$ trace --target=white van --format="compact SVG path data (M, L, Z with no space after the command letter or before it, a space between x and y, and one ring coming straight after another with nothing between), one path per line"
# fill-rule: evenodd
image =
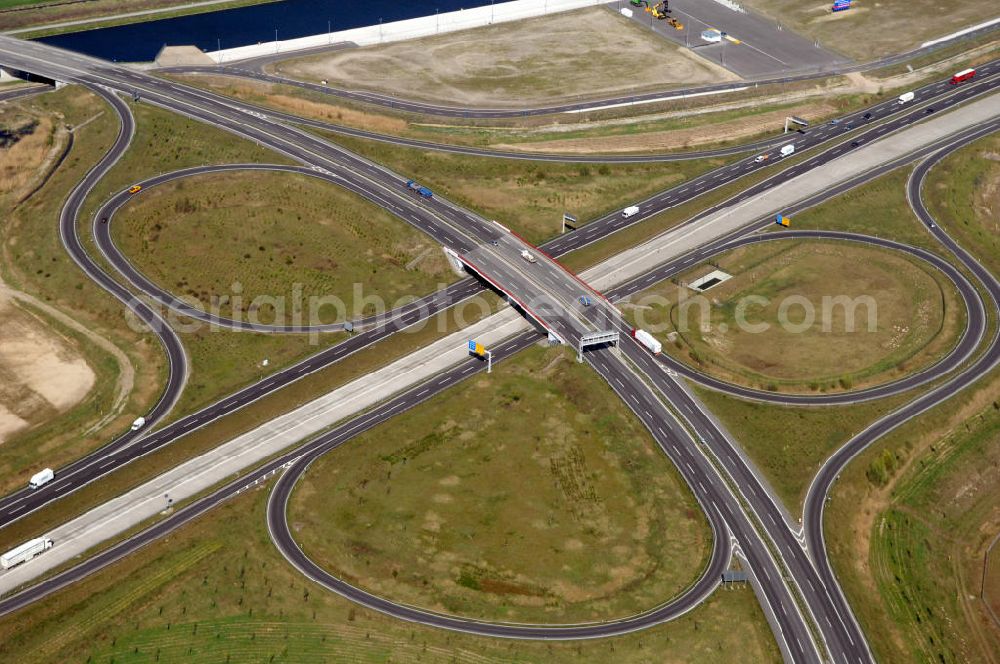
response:
M46 468L31 476L28 487L31 489L36 489L49 482L54 478L54 471L50 468Z
M143 427L146 421L144 417L140 417L135 419L131 426L131 431L136 431Z
M787 157L795 152L795 148L794 144L790 144L783 146L780 150L780 155L783 157Z
M626 208L622 212L622 218L628 218L635 215L639 213L640 209L638 206L633 205Z
M914 92L910 91L912 92L908 92L901 94L898 98L898 103L901 105L911 101L914 99Z

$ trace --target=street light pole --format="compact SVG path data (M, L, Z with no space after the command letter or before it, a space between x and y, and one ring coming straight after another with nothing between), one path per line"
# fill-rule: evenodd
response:
M328 18L328 44L332 43L331 21Z
M275 28L275 53L278 53L279 48L278 45L278 30L279 29Z
M221 38L217 37L217 45L218 61L220 65L222 63L221 42Z

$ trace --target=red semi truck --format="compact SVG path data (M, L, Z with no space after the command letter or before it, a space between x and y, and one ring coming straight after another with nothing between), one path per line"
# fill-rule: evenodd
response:
M953 75L950 81L951 85L955 85L965 81L973 79L975 75L975 69L970 68L961 71Z

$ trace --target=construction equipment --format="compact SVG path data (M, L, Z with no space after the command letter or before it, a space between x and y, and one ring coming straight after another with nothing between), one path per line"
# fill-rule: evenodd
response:
M684 25L679 21L675 18L670 18L667 23L677 30L684 30Z
M647 12L649 10L649 6L647 0L630 0L630 5L637 7L645 7Z
M667 18L670 12L668 0L662 0L662 1L653 6L650 11L654 17L661 20Z

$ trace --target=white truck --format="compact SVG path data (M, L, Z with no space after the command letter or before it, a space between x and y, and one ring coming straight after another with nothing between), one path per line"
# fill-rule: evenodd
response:
M530 263L536 263L537 261L534 255L530 253L530 252L526 250L522 250L520 253L521 257L526 261Z
M45 468L32 476L29 481L29 489L36 489L49 482L54 478L54 471L50 468Z
M144 417L140 417L135 419L131 426L131 431L137 431L145 425L146 421Z
M639 213L640 209L638 206L634 205L625 208L622 212L622 218L628 218L635 215Z
M31 540L3 554L0 558L0 565L4 569L8 569L18 564L30 560L39 554L47 550L53 546L53 541L46 537L39 537Z
M795 153L795 148L794 144L788 144L780 148L780 154L783 158L791 155Z
M915 96L914 92L910 91L902 94L898 98L898 104L902 105L913 100Z
M640 343L648 349L654 354L659 354L662 350L662 344L651 334L641 329L636 328L632 330L632 336Z

